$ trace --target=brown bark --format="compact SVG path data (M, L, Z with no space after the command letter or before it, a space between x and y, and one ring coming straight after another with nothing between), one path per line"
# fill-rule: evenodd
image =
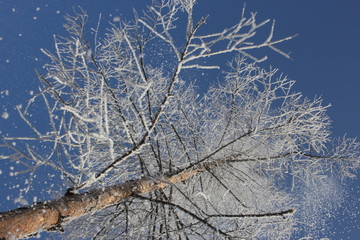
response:
M201 166L203 167L189 168L170 176L166 176L154 180L144 178L112 186L106 187L102 189L97 189L82 193L66 195L58 199L38 203L32 206L15 209L7 212L0 213L0 239L4 239L23 238L38 232L49 230L58 226L62 223L68 222L86 214L97 211L126 199L134 194L138 194L147 193L155 190L164 188L170 184L174 184L188 179L200 172L204 171L208 166Z

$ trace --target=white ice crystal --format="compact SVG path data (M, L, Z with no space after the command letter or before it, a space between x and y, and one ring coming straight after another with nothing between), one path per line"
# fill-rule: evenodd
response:
M9 113L7 112L3 112L1 116L3 119L8 119L9 117Z
M120 21L120 17L118 16L116 16L113 18L113 22L119 22Z
M29 205L26 199L24 199L24 198L21 194L20 196L14 199L14 203L18 203L22 205Z

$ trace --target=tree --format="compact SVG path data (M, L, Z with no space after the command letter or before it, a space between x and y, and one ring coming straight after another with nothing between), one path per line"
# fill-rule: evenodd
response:
M55 53L42 50L52 60L46 67L46 74L38 73L43 89L29 101L26 107L18 109L21 117L33 131L33 136L21 137L2 137L2 148L12 150L11 154L1 156L2 160L16 161L21 165L19 169L29 175L29 185L36 171L52 171L68 190L61 197L0 214L0 237L8 239L25 237L43 231L65 232L69 238L118 239L209 239L213 238L228 239L289 239L303 221L301 196L320 190L318 194L328 194L332 186L343 179L352 177L359 166L359 145L353 138L331 139L329 130L330 122L320 98L308 99L291 89L294 82L271 68L267 71L257 64L267 58L257 58L250 50L268 47L288 58L290 57L275 46L293 37L273 40L274 23L267 38L259 43L255 33L270 21L257 23L255 13L246 18L244 10L239 23L222 31L210 34L201 34L206 18L195 23L192 14L195 1L160 0L154 2L140 18L136 12L134 21L111 26L103 40L98 37L99 29L94 30L94 44L90 43L85 28L87 14L82 10L74 16L66 16L66 26L69 37L55 37ZM191 76L200 71L215 72L222 70L224 81L209 87L207 93L199 94ZM41 106L48 112L48 126L39 126L33 119L31 111ZM212 64L212 59L218 56L235 54L229 64ZM175 26L184 32L184 38L177 38ZM185 27L181 28L182 16Z

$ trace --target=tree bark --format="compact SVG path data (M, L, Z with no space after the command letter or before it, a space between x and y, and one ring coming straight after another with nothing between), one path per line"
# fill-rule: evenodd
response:
M170 184L175 184L188 179L200 172L204 171L215 164L207 164L201 164L201 167L191 167L168 176L164 176L154 179L144 178L127 182L120 184L77 194L66 194L62 197L54 200L37 203L31 206L23 207L9 211L0 213L0 239L5 240L23 238L37 233L43 231L59 229L62 223L66 223L86 214L97 211L117 203L128 198L134 194L141 194L164 188Z

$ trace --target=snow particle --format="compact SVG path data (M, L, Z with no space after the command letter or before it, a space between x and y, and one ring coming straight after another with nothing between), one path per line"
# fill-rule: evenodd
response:
M34 91L29 91L29 93L31 96L34 95Z
M12 12L15 12L17 10L14 8L12 8Z
M36 11L40 11L40 7L38 7L37 6Z
M3 37L0 37L0 41L3 40Z
M26 198L25 200L24 197L20 195L18 198L15 198L14 203L19 203L21 205L29 205L27 201L26 202Z
M120 17L117 16L113 18L113 22L119 22L120 21Z
M56 14L60 14L60 10L58 10L57 9Z
M3 112L1 116L3 119L8 119L9 117L9 113L7 112Z

